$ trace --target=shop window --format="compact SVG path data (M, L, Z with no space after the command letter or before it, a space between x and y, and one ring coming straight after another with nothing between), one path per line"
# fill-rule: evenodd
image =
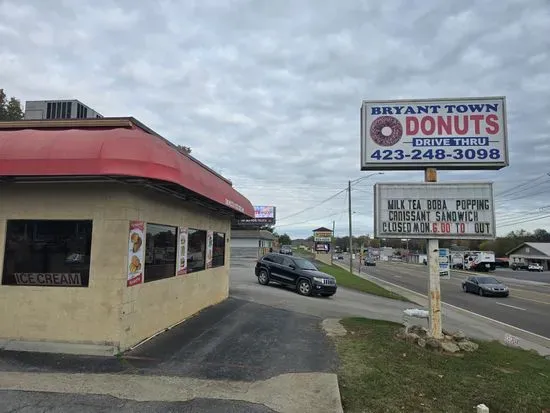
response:
M187 261L188 273L200 271L205 269L206 247L206 239L207 233L203 230L198 230L189 228L188 233L188 244Z
M224 266L225 262L225 233L213 232L213 250L212 267L217 267Z
M176 257L177 227L155 224L146 223L146 245L145 252L144 281L145 283L166 278L172 277L176 275Z
M87 287L89 282L92 224L92 220L8 220L7 225L2 284L5 285L71 287Z

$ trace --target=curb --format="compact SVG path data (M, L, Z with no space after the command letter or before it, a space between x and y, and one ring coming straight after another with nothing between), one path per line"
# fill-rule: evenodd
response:
M544 354L539 351L542 355L550 355L550 338L542 336L485 316L476 313L469 310L446 303L442 301L443 306L459 312L465 315L481 319L495 327L502 329L503 331L508 330L509 333L515 335L521 339L536 345L545 349ZM354 275L361 277L393 292L401 295L419 305L426 307L428 306L428 299L426 295L417 292L390 282L378 278L368 274L358 273L354 269ZM417 264L408 264L412 266ZM343 268L349 270L340 265L338 265ZM497 341L503 342L501 339Z

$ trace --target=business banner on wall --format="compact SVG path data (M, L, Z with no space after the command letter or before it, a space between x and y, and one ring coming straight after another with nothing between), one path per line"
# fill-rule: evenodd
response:
M145 223L142 221L130 221L129 227L128 260L127 286L133 286L142 283L144 279L144 260L145 238Z
M213 231L208 231L207 234L207 239L206 260L206 268L212 268L213 250Z
M178 238L177 261L177 275L183 275L187 273L187 252L188 236L188 232L186 227L179 227L178 232Z

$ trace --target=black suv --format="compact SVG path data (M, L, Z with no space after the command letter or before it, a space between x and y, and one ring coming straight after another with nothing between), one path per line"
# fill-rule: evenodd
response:
M287 286L294 288L299 294L308 296L314 294L327 297L336 294L337 287L335 278L318 270L311 262L305 259L281 254L271 253L259 259L255 268L255 274L258 278L258 282L263 285L267 285L271 282L275 282Z

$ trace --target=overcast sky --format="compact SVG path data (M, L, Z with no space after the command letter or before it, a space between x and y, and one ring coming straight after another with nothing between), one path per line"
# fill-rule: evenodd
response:
M360 170L359 109L362 99L430 98L468 96L507 96L510 151L510 166L500 171L439 173L440 180L496 181L499 233L521 228L550 227L550 214L550 198L550 97L550 0L419 1L299 0L184 0L142 1L0 0L0 87L22 100L77 98L105 116L134 116L173 142L192 147L193 155L232 180L236 188L257 205L276 205L280 231L295 237L311 235L311 230L322 225L330 227L335 219L337 236L347 233L346 192L319 206L320 202L344 189L348 181L369 174ZM387 173L364 180L352 191L354 234L373 233L372 184L376 181L422 181L423 172Z

